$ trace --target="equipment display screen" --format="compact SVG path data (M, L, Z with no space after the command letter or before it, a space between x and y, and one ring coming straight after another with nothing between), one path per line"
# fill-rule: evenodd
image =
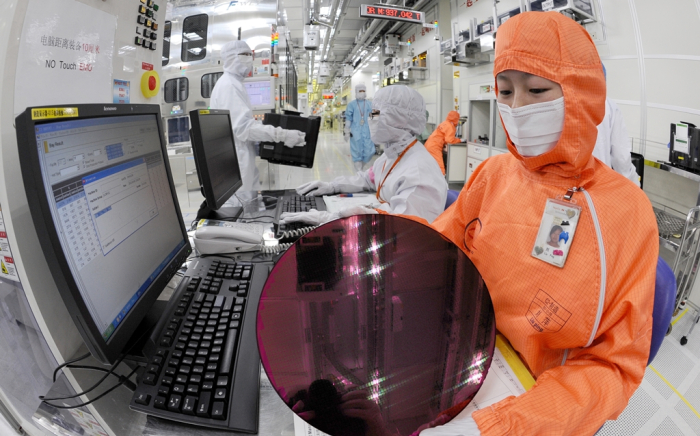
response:
M275 102L272 101L271 94L272 90L270 81L263 81L243 82L252 106L255 108L257 106L264 106L271 105Z
M423 12L402 9L391 7L371 5L361 5L360 12L360 17L385 19L388 20L409 22L423 24L425 18Z

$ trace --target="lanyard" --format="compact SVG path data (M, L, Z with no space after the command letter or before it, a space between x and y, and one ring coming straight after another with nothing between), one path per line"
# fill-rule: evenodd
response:
M361 115L361 120L364 121L364 115L361 107L358 101L358 109ZM365 106L365 111L366 109L366 100L367 99L363 100L363 106Z
M400 153L381 183L379 183L376 194L376 197L381 204L388 203L381 198L380 197L380 192L387 178L394 168L398 163L406 152L413 146L414 146L418 139L414 139L403 152ZM382 170L384 170L386 162L385 162Z

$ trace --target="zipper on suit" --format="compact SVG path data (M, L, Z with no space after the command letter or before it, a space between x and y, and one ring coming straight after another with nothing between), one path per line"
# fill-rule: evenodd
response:
M584 193L593 221L598 243L601 266L601 281L599 293L599 298L595 322L589 339L585 347L590 346L596 336L602 316L606 291L606 258L601 229L597 214L590 194L583 188L572 187L568 189L564 199L570 202L575 192L580 191ZM560 365L564 365L568 357L569 349L566 349Z
M601 229L597 214L590 194L583 188L578 189L583 192L586 198L593 221L598 241L599 252L601 267L601 279L599 295L598 307L595 322L589 339L586 345L586 347L590 346L596 336L602 316L606 291L607 271L606 258Z

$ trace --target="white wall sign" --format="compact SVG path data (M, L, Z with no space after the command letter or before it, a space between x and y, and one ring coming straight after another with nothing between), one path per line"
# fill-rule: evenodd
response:
M11 252L7 234L4 224L1 207L0 209L0 278L4 278L19 282L20 281Z
M87 103L112 103L112 66L117 17L73 0L30 0L22 33L17 64L15 87L15 114L20 113L30 106Z

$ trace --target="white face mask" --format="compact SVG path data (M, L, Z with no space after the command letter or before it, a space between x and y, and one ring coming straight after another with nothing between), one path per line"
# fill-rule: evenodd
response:
M542 103L533 104L514 109L502 103L497 103L506 130L510 138L520 155L527 157L538 156L547 152L554 148L560 137L563 129L565 112L564 98Z
M244 76L242 77L246 77L252 72L253 66L253 57L244 55L238 55L238 61L237 70Z
M366 91L358 91L357 96L358 99L363 100L365 99L366 95Z

